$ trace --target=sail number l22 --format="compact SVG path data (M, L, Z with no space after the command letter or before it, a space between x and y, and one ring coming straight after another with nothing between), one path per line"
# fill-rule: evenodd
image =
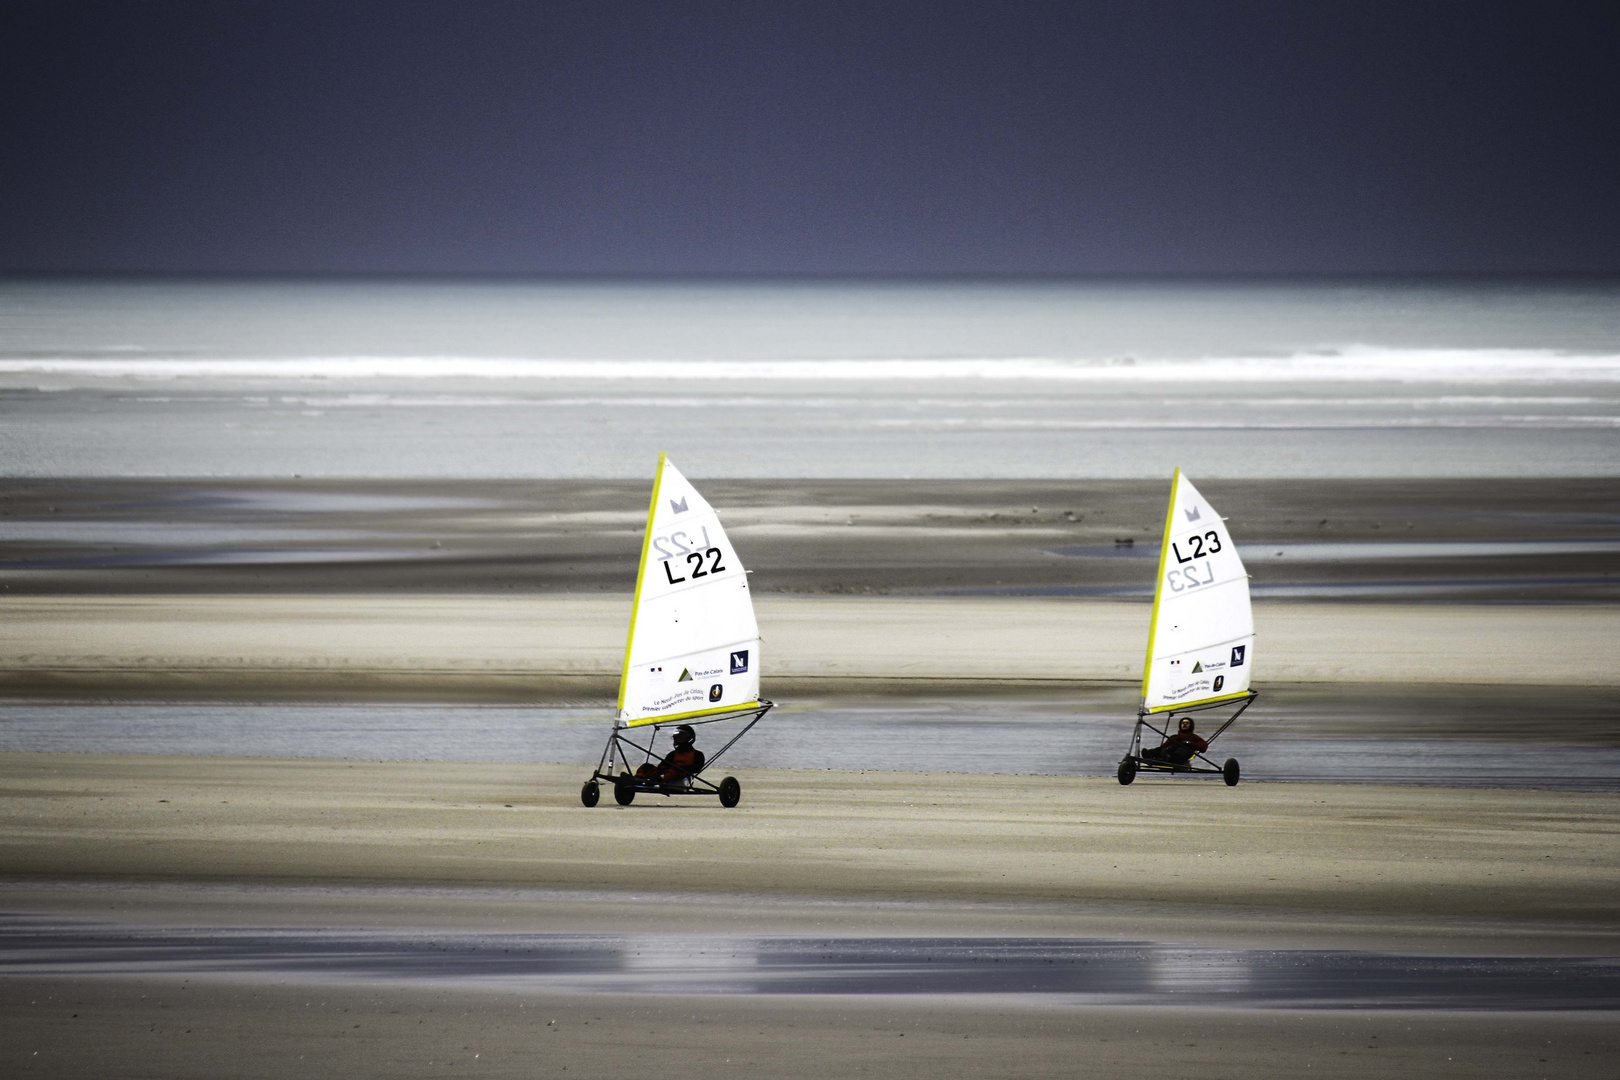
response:
M693 580L719 573L727 568L721 564L722 552L718 547L712 545L705 526L700 528L702 538L700 542L686 532L678 530L666 535L655 535L650 542L656 554L662 559L667 581L672 585L688 581L688 576L676 577L670 566L671 561L688 564L683 568Z
M726 569L721 563L722 551L716 547L710 547L701 552L695 551L686 554L685 559L692 581L709 575L721 572ZM685 582L687 577L675 577L670 567L671 560L665 558L663 565L668 583L672 585ZM707 568L703 565L706 558L710 560Z

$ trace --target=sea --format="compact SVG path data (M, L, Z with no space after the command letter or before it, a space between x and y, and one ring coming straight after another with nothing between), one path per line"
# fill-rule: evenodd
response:
M692 477L1148 478L1182 467L1197 477L1613 476L1620 471L1620 279L716 281L161 279L0 279L0 475L19 477L645 477L664 450Z

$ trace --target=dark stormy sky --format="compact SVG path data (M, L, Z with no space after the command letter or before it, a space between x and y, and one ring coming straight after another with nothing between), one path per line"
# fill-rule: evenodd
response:
M1620 262L1620 5L1294 3L606 3L86 3L8 1L0 13L0 271L690 274L965 274L1619 272Z

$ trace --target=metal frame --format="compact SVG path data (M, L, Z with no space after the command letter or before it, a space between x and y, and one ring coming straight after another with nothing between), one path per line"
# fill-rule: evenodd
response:
M1137 771L1148 771L1224 775L1224 770L1202 752L1196 752L1187 763L1181 764L1143 758L1141 747L1143 727L1158 734L1162 740L1168 739L1172 719L1179 714L1207 711L1237 705L1236 710L1206 741L1212 748L1217 738L1228 729L1259 695L1258 691L1250 690L1245 698L1167 710L1162 713L1149 713L1144 710L1139 710L1126 760L1130 761ZM1159 728L1150 721L1149 716L1164 716L1164 728ZM1197 766L1194 761L1202 761L1207 767Z
M625 732L638 729L622 728L616 724L590 779L616 785L627 778L635 792L668 796L687 795L719 796L719 788L701 776L774 707L774 702L761 698L757 706L713 716L641 725L651 729L651 737L645 746L631 739ZM659 731L665 727L693 726L738 719L752 717L734 736L712 755L706 755L702 768L672 785L647 778L636 778L630 770L631 756L625 749L641 753L642 761L637 765L653 761L653 748ZM623 770L618 773L612 772L616 765Z

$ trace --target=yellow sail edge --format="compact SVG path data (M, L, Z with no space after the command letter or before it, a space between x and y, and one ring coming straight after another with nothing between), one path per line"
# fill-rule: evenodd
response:
M666 452L660 452L649 507L633 600L632 609L621 672L621 680L617 702L617 710L623 711L635 632L654 521L657 509L666 459Z
M1161 551L1158 566L1141 688L1141 699L1144 704L1148 695L1154 652L1157 624L1168 553L1181 471L1179 466L1174 469L1168 507L1166 512L1161 540Z
M760 701L756 701L673 714L634 719L623 722L623 726L629 728L668 723L724 713L741 713L760 707Z

